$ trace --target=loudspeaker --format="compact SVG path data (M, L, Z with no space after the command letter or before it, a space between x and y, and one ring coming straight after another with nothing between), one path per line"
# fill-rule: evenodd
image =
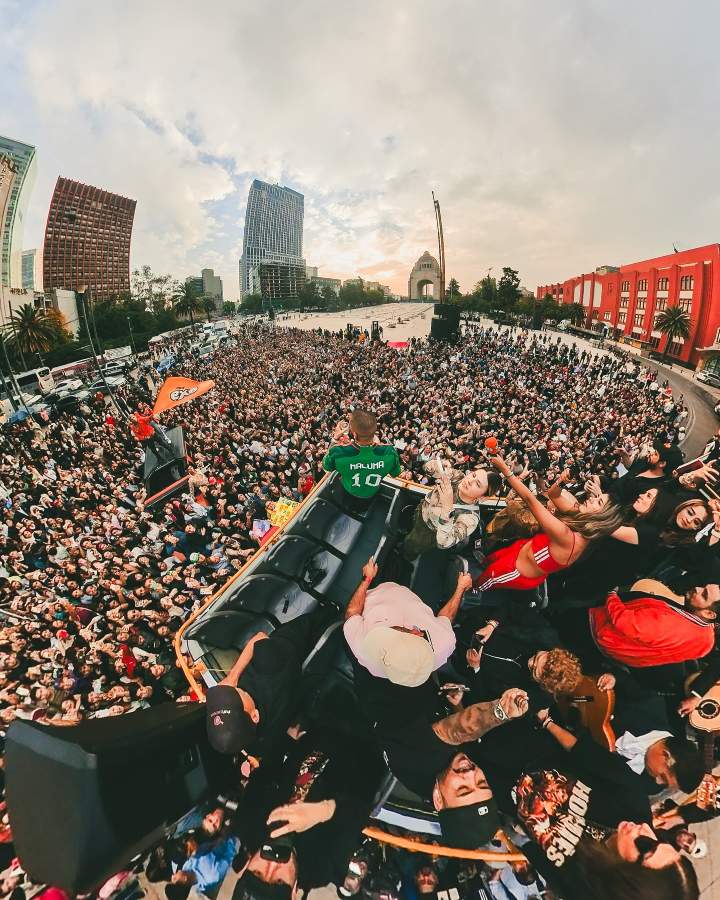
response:
M169 828L207 796L219 793L238 781L232 757L217 754L207 743L204 704L166 704L116 717L92 720L70 727L55 727L17 720L9 728L6 741L6 792L14 843L23 866L34 882L51 884L73 894L88 892L118 871L135 856L162 839Z
M175 491L165 491L168 487L183 479L187 472L187 461L182 427L178 426L169 430L165 434L169 448L158 445L157 441L145 443L144 482L150 506L154 499L165 499ZM185 481L178 485L179 490L184 487Z
M451 330L457 330L460 322L460 309L457 305L446 304L447 309L443 317L449 322Z
M448 322L444 319L438 318L433 318L431 321L431 327L430 336L434 339L440 341L448 341L450 338L450 330Z
M439 302L434 304L434 316L446 317L449 310L453 309L453 305L448 303L443 302Z

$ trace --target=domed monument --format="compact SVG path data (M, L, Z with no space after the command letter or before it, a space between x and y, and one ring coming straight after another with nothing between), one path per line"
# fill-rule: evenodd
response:
M408 300L428 299L432 297L439 302L443 299L440 295L441 285L441 273L438 261L426 250L417 261L411 270L408 287ZM432 293L428 290L431 285Z

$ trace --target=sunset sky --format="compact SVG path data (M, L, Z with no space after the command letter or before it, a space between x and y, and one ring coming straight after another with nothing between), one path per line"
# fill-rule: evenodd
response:
M226 299L238 296L238 267L248 186L254 177L287 185L305 194L305 257L325 275L379 279L405 294L409 269L424 250L436 251L431 189L442 202L449 274L467 291L491 267L514 266L527 287L589 271L602 264L619 264L716 241L720 236L718 74L719 5L701 0L697 3L524 0L363 0L212 0L204 4L188 0L0 0L0 56L3 61L0 132L38 147L38 175L25 234L25 248L41 246L51 190L59 173L137 199L131 262L182 277L209 265L223 277Z

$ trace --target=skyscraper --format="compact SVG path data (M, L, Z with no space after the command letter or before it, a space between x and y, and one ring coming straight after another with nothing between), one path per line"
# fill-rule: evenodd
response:
M22 286L23 290L43 291L42 267L42 250L34 249L23 251L21 256L22 274Z
M130 246L136 201L104 190L59 176L52 198L45 233L43 261L43 279L45 292L57 288L78 291L85 284L97 300L115 297L130 291Z
M0 285L18 289L22 287L21 259L24 221L28 200L34 184L36 167L35 147L10 138L0 136Z
M251 185L248 197L243 243L243 253L240 263L240 285L241 295L262 292L262 284L296 284L304 279L304 260L302 256L304 205L303 195L289 188L266 183L256 179ZM267 277L272 272L272 277L261 278L261 265ZM302 273L295 271L302 267Z

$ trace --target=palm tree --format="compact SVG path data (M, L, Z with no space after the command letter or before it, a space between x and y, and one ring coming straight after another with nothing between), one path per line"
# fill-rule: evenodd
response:
M19 351L21 355L25 352L30 353L39 353L47 351L56 342L58 330L56 322L52 321L42 309L38 309L30 304L23 304L11 313L9 328L12 333L7 342L9 346Z
M198 312L202 309L199 299L194 290L189 283L181 283L178 286L173 298L174 311L181 316L186 316L190 318L191 325L194 325L194 313Z
M206 315L206 318L209 323L210 320L210 315L216 310L215 301L212 297L206 295L199 299L202 310Z
M691 325L691 318L689 314L678 306L676 305L668 307L659 313L655 320L655 328L661 332L666 338L665 346L662 357L664 361L668 353L670 344L677 340L678 338L685 339L689 337Z
M584 307L579 303L572 303L567 310L570 319L573 325L578 326L582 325L585 319L586 315Z

